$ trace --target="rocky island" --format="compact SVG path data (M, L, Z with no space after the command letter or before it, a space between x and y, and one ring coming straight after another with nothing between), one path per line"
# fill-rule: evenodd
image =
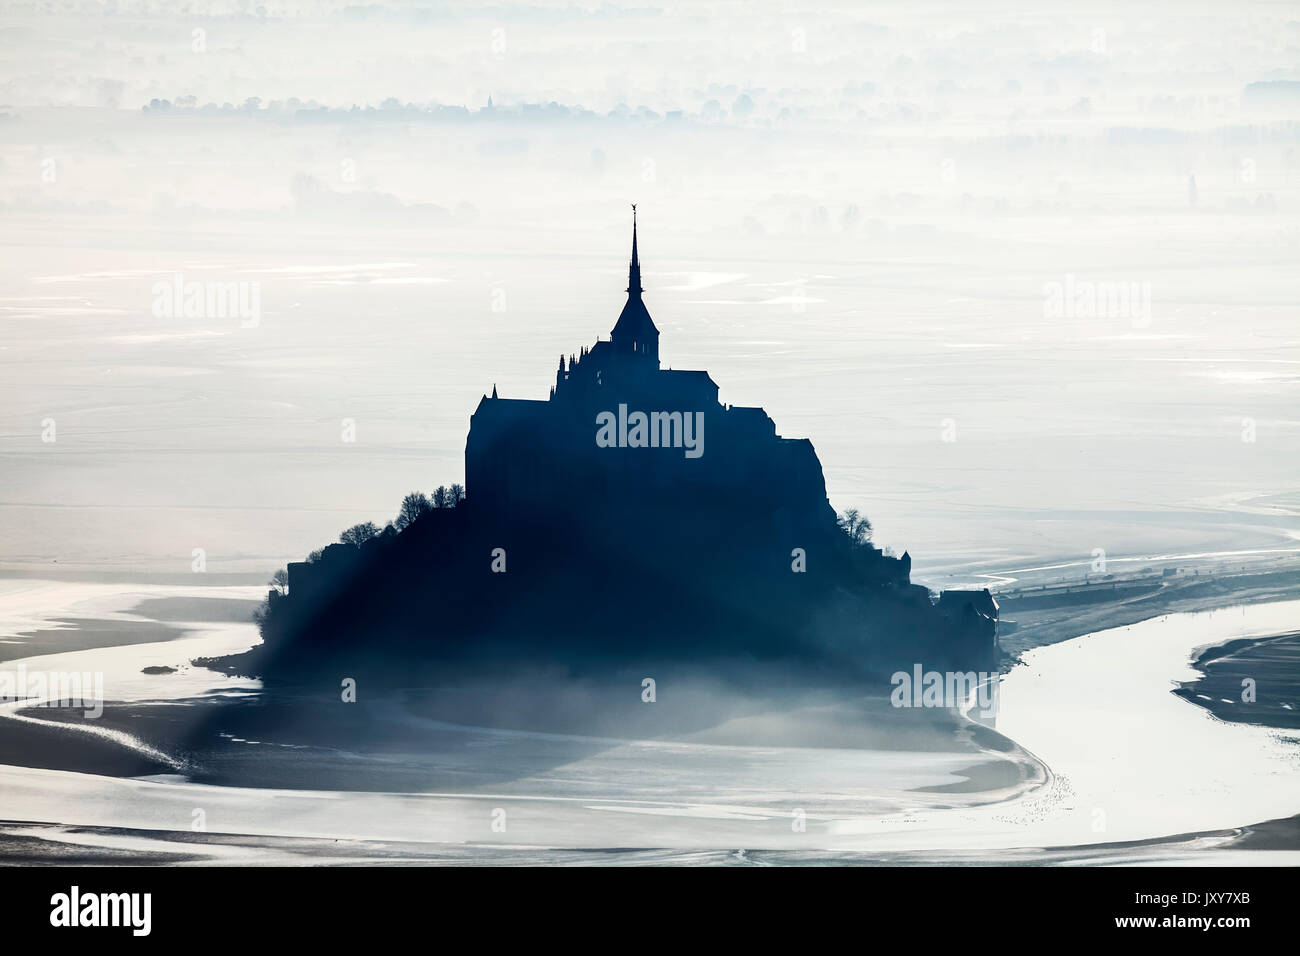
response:
M388 680L468 668L481 672L531 661L582 674L651 664L786 661L856 680L924 663L929 667L965 670L985 667L997 656L997 605L987 590L932 592L910 581L910 555L890 556L870 543L870 523L854 511L838 516L828 500L821 464L809 439L782 437L763 408L720 404L718 386L705 371L661 368L658 331L644 301L634 221L626 302L608 339L559 360L554 387L544 401L484 395L472 415L465 453L466 487L408 496L397 520L383 529L361 524L304 562L291 563L259 616L263 645L221 663L232 672L287 679L343 666Z

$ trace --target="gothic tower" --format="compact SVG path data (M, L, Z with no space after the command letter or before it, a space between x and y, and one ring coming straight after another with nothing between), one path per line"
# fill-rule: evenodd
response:
M611 343L615 354L642 358L653 362L655 368L659 368L659 352L658 348L659 332L652 320L643 301L640 268L637 246L635 203L633 207L634 221L632 252L629 269L628 299L611 333Z

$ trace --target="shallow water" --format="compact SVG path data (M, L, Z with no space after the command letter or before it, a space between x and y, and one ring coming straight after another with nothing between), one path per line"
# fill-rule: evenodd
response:
M1188 679L1194 650L1208 643L1295 626L1300 601L1168 616L1031 651L1002 684L997 725L1050 768L1050 780L1028 792L972 795L923 793L916 788L958 782L970 755L776 747L729 747L679 742L626 742L590 751L583 738L442 726L440 732L464 735L462 753L476 754L485 772L531 748L572 749L571 759L504 789L412 794L241 789L161 780L134 780L8 767L0 769L0 815L7 819L155 829L189 829L194 810L202 808L209 831L274 835L567 847L765 847L804 851L835 849L875 852L959 852L1108 843L1237 826L1290 815L1300 810L1300 750L1274 730L1224 723L1168 692L1176 681ZM159 700L233 689L255 690L201 669L157 678L131 674L146 662L177 664L193 654L227 651L251 640L251 627L200 625L209 629L181 641L67 654L26 661L26 665L75 670L101 665L127 700ZM496 810L505 810L506 832L491 829ZM791 828L798 810L807 815L804 833Z

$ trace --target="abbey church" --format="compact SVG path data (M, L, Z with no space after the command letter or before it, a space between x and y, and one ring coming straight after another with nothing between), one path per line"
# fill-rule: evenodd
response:
M811 521L833 527L835 520L816 453L808 439L781 438L763 408L719 404L719 388L706 371L664 369L659 358L659 332L644 301L635 220L626 301L609 337L560 360L555 383L547 400L506 399L493 393L481 401L472 416L466 451L466 491L473 505L501 517L524 518L538 509L554 509L557 497L579 502L585 511L605 504L652 509L670 506L683 495L733 500L738 494L753 508L771 512L772 521L794 524Z
M718 386L705 371L662 368L657 328L644 299L635 218L626 301L608 338L559 360L554 386L543 400L484 395L471 415L465 454L465 498L361 542L332 544L306 561L289 564L287 594L269 596L257 673L300 672L364 650L370 665L406 679L411 667L480 666L527 660L582 670L710 660L725 668L758 660L790 660L844 677L891 673L903 664L982 666L996 655L997 606L987 591L946 591L936 602L926 587L910 582L910 556L887 556L862 535L845 533L828 499L821 463L809 439L781 437L764 409L721 404Z

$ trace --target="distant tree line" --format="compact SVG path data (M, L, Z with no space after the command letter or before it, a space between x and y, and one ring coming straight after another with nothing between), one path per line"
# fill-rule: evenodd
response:
M403 498L397 516L382 529L372 522L364 522L345 529L339 536L339 543L359 547L367 541L382 534L400 533L426 513L442 509L452 509L465 500L465 489L460 483L447 486L438 486L431 496L419 491L411 492ZM309 561L316 559L321 552L315 551L309 557Z

